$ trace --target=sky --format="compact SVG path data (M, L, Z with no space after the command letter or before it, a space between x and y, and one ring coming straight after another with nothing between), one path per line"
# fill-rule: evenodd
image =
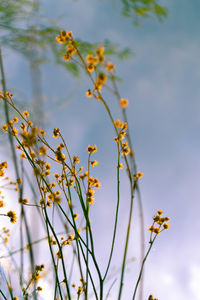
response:
M152 19L141 20L141 26L134 27L131 19L126 19L120 15L120 6L118 1L101 1L87 0L71 1L61 0L56 2L43 1L43 15L47 18L58 18L58 25L65 30L72 30L74 35L90 42L101 42L106 38L122 47L129 47L135 54L130 59L121 61L114 59L117 72L123 80L118 87L123 98L128 98L130 103L127 111L135 152L138 169L144 173L140 186L144 210L146 228L151 224L153 215L158 209L162 209L165 215L170 217L170 230L162 233L158 238L148 259L145 270L144 300L151 293L160 300L200 299L200 248L199 233L200 225L199 212L200 208L199 195L200 162L199 158L200 92L200 58L199 54L200 44L199 30L200 26L199 14L200 4L199 0L189 1L165 1L168 11L168 18L162 22ZM113 209L116 198L116 174L114 165L116 161L113 129L101 104L84 96L90 82L86 78L81 82L74 81L64 69L49 63L42 67L42 81L48 112L46 116L49 131L56 127L62 128L64 135L70 146L71 153L78 155L84 161L86 157L85 150L88 144L97 144L98 150L96 157L100 163L96 171L102 184L102 189L98 193L92 214L95 220L94 229L96 233L97 257L104 263L109 247ZM5 54L5 67L8 85L25 98L31 96L27 62L20 56L9 49ZM131 299L133 288L139 271L138 262L138 207L136 202L134 209L134 218L128 256L136 258L129 266L125 282L123 299ZM121 198L119 230L116 243L121 245L125 237L129 200L127 196L128 185L126 176L122 174L121 185ZM120 111L112 95L106 95L108 103L112 107L115 118L120 118ZM114 253L113 266L118 269L121 263L122 248L118 246ZM118 288L118 281L111 291L110 299L115 299ZM56 100L58 108L53 112L48 108ZM146 229L146 247L148 247L149 234ZM66 97L66 103L59 104ZM106 245L103 253L101 245Z

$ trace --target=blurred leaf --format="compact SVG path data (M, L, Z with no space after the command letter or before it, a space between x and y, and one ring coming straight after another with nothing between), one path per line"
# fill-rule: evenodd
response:
M122 12L122 14L126 17L132 18L134 22L135 25L139 25L139 23L138 18L145 17L153 17L155 16L160 21L167 17L167 9L158 3L162 1L156 0L120 0L123 5Z

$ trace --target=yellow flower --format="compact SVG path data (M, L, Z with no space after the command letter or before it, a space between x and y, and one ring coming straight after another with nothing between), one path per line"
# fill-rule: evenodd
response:
M60 176L58 173L54 173L54 176L57 180Z
M71 58L70 54L69 54L66 52L63 58L64 58L65 61L69 61Z
M29 117L29 113L26 109L23 113L24 118L25 117Z
M123 168L123 164L121 163L119 163L119 169L122 169Z
M160 232L160 228L154 228L154 232L155 234L159 234Z
M38 152L39 152L40 155L45 155L47 152L47 148L45 146L41 146L43 147L40 147Z
M128 155L130 152L130 148L129 147L124 149L123 148L122 153L124 155Z
M128 105L129 101L126 99L121 98L120 100L120 104L122 108L126 108Z
M14 117L13 120L14 123L17 123L19 119L16 117Z
M78 156L73 156L73 160L74 164L80 163L80 160Z
M108 62L106 66L106 68L108 72L112 72L113 71L115 67L113 63L112 62Z
M151 232L154 232L154 226L152 224L149 228L148 226L148 230Z
M27 158L25 157L27 156L23 153L21 153L20 157L23 159Z
M95 64L92 63L88 64L87 69L89 72L93 72L94 70L94 65Z
M91 153L95 153L97 150L97 146L96 145L92 146L88 145L87 150L87 152L91 154Z
M63 257L62 253L59 251L56 253L58 259L62 259Z
M103 45L99 45L101 46L98 48L97 47L96 53L99 57L100 56L104 54L104 49Z
M91 162L91 166L94 167L96 165L98 165L98 161L96 160L92 161Z
M79 214L75 213L73 216L74 220L78 219L79 218Z
M163 227L166 231L167 230L169 229L169 224L165 223L164 222Z
M10 210L10 211L7 212L7 216L10 218L10 222L13 223L15 223L17 219L16 213L15 212Z
M114 123L116 127L121 128L123 127L123 124L118 118Z
M107 81L107 77L106 73L101 73L103 72L99 73L97 80L97 82L101 83L99 84L103 84Z
M60 135L60 129L58 128L54 128L53 133L53 137L56 138Z
M143 177L143 173L141 172L137 172L137 178L139 178Z
M33 126L33 122L30 120L29 119L28 124L30 127Z
M45 135L47 133L45 131L41 129L40 132L41 135Z
M7 131L8 129L8 125L6 124L5 123L2 127L3 131Z
M89 98L93 96L93 94L89 88L87 92L86 91L86 96Z

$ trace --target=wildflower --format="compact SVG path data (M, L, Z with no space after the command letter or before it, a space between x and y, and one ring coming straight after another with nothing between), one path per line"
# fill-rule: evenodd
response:
M94 65L95 64L92 63L88 64L87 69L89 72L93 72L94 70Z
M8 129L8 125L6 124L5 123L2 127L3 131L7 131Z
M29 127L33 126L33 123L30 119L28 122L28 126L31 126Z
M108 72L112 72L113 71L115 67L113 63L112 62L109 62L106 64L106 68Z
M22 113L24 117L28 118L29 116L29 112L26 110Z
M97 146L96 145L92 146L88 145L87 150L87 152L91 154L91 153L95 153L97 150Z
M66 53L70 55L74 55L77 51L77 49L72 45L68 45L67 50L67 52Z
M137 178L139 178L143 177L143 173L139 171L138 173L137 171Z
M167 230L169 229L169 224L165 223L164 222L163 227L166 231Z
M20 157L23 159L27 158L25 157L27 156L23 153L21 153Z
M54 173L54 176L57 180L60 176L58 173Z
M8 123L10 126L11 127L13 127L13 121L11 119Z
M73 160L74 164L80 163L80 160L78 156L73 156Z
M56 138L60 135L60 129L58 128L54 128L53 133L53 137Z
M92 161L91 162L91 166L94 167L96 165L98 165L98 161L96 160Z
M86 91L86 96L89 98L93 96L93 94L89 88L87 92Z
M45 155L47 152L47 148L45 146L41 146L43 147L40 147L38 152L39 152L40 155Z
M119 169L122 169L123 168L123 164L121 163L119 163Z
M104 51L104 46L101 44L99 48L96 49L96 53L98 56L103 55Z
M15 223L17 219L16 213L15 212L10 210L10 211L7 212L7 216L10 218L10 222L13 223Z
M123 148L122 153L124 155L128 155L130 152L130 148L129 147L124 149Z
M37 129L36 127L32 127L31 130L31 132L28 132L24 130L21 134L20 132L20 134L23 140L22 141L23 146L26 147L30 147L34 145L36 143Z
M69 61L71 58L71 56L66 52L63 58L64 58L65 61Z
M4 170L0 170L0 177L3 177L5 174Z
M28 199L26 198L22 199L20 198L19 197L18 202L22 204L27 204L28 203Z
M162 215L163 213L163 211L161 210L159 210L157 211L158 215Z
M83 289L82 285L81 287L80 285L77 290L77 295L80 295L82 293Z
M106 73L101 73L103 72L99 73L97 80L97 82L101 83L99 84L104 84L106 82L107 78L107 77Z
M19 121L18 117L14 117L13 120L14 123L17 123Z
M3 201L1 199L0 204L0 208L4 207L4 205L5 205Z
M79 214L75 213L73 216L74 220L78 219L79 218Z
M66 159L65 155L61 152L62 151L57 150L55 152L55 157L56 161L60 162L64 162Z
M41 135L45 135L47 133L45 131L41 129L40 132Z
M62 253L59 251L56 253L56 255L58 259L62 259L63 257Z
M154 232L154 228L155 229L153 225L152 224L149 228L148 226L148 229L150 232Z
M154 228L154 232L155 234L159 234L160 232L160 228Z
M122 99L121 97L120 102L120 104L123 109L127 107L129 102L127 99Z
M114 123L116 127L121 128L123 127L123 124L118 118Z
M8 166L8 163L5 161L0 164L0 169L2 169L6 168L7 170Z

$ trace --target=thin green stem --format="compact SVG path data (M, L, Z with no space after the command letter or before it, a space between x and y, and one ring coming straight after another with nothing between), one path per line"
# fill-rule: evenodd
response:
M150 252L154 242L157 236L156 234L151 243L150 244L149 248L143 260L140 271L139 275L135 288L132 300L135 300L135 298L138 286L142 277L142 276L144 265L148 256Z

